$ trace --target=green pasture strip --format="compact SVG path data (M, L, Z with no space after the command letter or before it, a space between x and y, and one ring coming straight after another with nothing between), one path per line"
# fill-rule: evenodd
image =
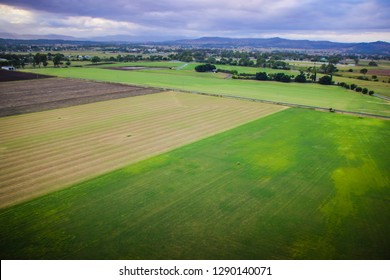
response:
M231 65L216 65L217 68L227 70L236 70L239 72L237 73L242 73L255 74L259 72L265 72L269 74L272 73L287 73L285 74L295 75L299 74L299 71L292 70L276 69L269 68L255 67L234 66Z
M388 83L388 78L384 79L386 82L378 81L379 82L362 80L352 78L336 76L333 77L333 78L335 82L344 82L350 85L352 84L356 84L358 86L363 88L367 88L368 90L372 90L376 93L385 96L390 97L390 83Z
M95 66L91 65L90 67L104 68L109 67L129 67L136 66L143 67L141 66L150 67L168 67L166 68L173 67L177 67L185 64L184 62L180 62L162 61L164 62L156 61L139 61L137 62L125 62L115 63L108 65L97 65Z
M163 70L131 71L126 71L91 68L63 68L59 69L52 68L48 69L42 69L28 70L36 73L54 75L62 77L68 77L111 82L124 83L145 86L149 86L173 89L194 91L225 95L232 95L249 98L253 98L279 102L283 102L343 110L366 113L376 114L386 116L390 116L390 103L383 100L347 90L343 88L334 86L325 86L317 84L284 83L276 82L266 82L228 79L224 79L219 76L212 73L198 73L190 71Z
M390 205L390 149L386 142L390 135L390 121L332 114L300 109L289 109L135 164L31 201L0 211L0 255L3 259L389 259Z

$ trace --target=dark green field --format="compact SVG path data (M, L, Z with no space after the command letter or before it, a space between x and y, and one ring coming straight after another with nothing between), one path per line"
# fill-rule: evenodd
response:
M390 239L390 148L388 144L390 137L390 122L377 119L360 118L300 109L289 109L138 163L61 191L0 211L0 259L389 259Z

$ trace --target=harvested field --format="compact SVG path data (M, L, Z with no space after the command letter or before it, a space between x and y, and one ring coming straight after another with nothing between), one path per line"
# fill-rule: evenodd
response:
M389 172L390 148L386 143L390 136L390 121L324 113L311 110L291 108L213 136L103 175L65 189L7 209L0 209L0 256L2 260L12 259L117 259L121 260L144 259L232 260L307 259L388 260L390 243L390 176Z
M0 118L0 208L47 193L96 176L106 172L140 160L229 129L270 114L286 108L281 106L180 93L166 92L95 103L30 114Z
M0 82L16 81L23 80L42 79L47 78L51 78L54 76L45 75L30 73L25 72L13 71L4 70L0 69Z
M369 69L368 72L369 75L386 76L390 76L390 69Z
M60 108L89 103L133 96L155 93L162 90L149 88L145 88L134 86L86 81L74 79L52 78L51 79L27 81L8 82L0 84L0 117L41 111Z

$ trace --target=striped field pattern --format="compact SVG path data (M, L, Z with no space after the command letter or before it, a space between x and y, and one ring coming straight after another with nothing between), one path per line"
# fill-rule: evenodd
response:
M0 118L0 208L14 204L70 185L143 159L237 126L284 109L285 107L272 105L172 92L166 92L155 94L107 101L23 115Z

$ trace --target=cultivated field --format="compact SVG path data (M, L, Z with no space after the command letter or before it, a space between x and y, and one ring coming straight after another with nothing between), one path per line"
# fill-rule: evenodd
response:
M11 205L98 175L103 173L197 140L232 128L247 122L284 109L284 107L212 97L170 92L119 99L35 113L0 118L0 207ZM60 88L61 82L72 83L73 86L81 91L100 91L104 95L116 86L111 85L59 79L47 79L56 82L59 87L53 90L66 94L68 87ZM117 85L118 89L127 89L132 87Z
M161 90L150 88L144 88L133 86L108 83L101 83L86 81L75 79L51 78L49 79L38 79L26 81L17 81L0 83L0 117L25 113L35 112L95 102L120 98L161 92Z
M34 72L55 75L63 77L78 77L84 79L88 79L157 87L195 91L225 95L230 95L267 100L277 102L283 102L328 108L334 108L340 110L376 114L386 116L390 116L390 102L374 97L361 94L335 86L325 86L317 84L311 84L267 82L227 79L211 73L198 73L192 70L169 70L123 71L93 68L65 68L61 69L36 69Z
M386 142L390 137L390 121L362 118L298 109L288 109L219 134L46 196L0 211L0 255L2 259L275 259L389 259L390 200L390 149ZM204 130L216 117L219 105L232 111L222 117L239 116L229 105L223 105L224 99L166 93L132 98L132 100L163 98L176 102L187 112L192 108L200 110L197 115L202 124L195 131ZM160 125L153 125L138 113L148 131L154 127L158 132L160 141L170 142L184 134L177 132L173 138L163 135L166 118L160 114L172 107L160 99L146 107L153 108L153 115L159 115ZM136 130L118 129L118 137L104 138L112 142L127 139L125 135ZM185 126L183 122L194 117L182 116L169 124L173 126ZM90 146L105 139L90 137ZM204 99L211 110L202 110ZM64 165L53 167L61 173ZM57 121L46 116L46 123ZM89 158L89 167L97 164ZM102 129L108 124L101 120ZM76 168L80 161L71 162ZM70 115L79 118L79 112ZM159 109L161 102L166 109ZM213 117L206 114L213 110ZM81 147L85 141L77 141ZM116 153L112 145L109 151Z
M3 82L13 81L26 80L30 80L39 79L50 78L54 76L43 75L25 72L17 71L12 71L4 70L0 69L0 83Z

